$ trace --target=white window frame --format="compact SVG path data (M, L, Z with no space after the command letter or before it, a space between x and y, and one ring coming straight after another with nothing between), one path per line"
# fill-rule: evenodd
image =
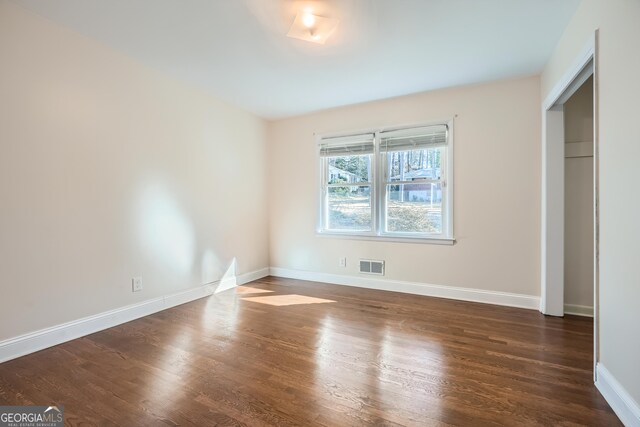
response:
M454 123L451 119L411 125L371 129L355 132L316 135L316 143L318 148L325 139L353 135L374 134L374 150L371 161L371 216L372 220L371 231L331 230L325 228L325 223L328 213L327 190L327 158L319 156L318 160L319 170L318 176L319 188L317 219L317 236L363 240L371 240L422 243L451 245L455 243L453 224L454 172ZM443 183L442 202L442 233L419 233L385 232L384 228L386 213L386 192L387 154L380 151L381 134L392 131L416 129L436 125L446 125L448 129L445 148L442 178Z
M346 135L342 134L338 135L324 136L317 140L319 148L321 140L329 138L339 138L343 137L348 138L352 136L369 134L374 135L374 152L367 155L371 156L369 168L370 176L370 181L350 184L328 184L328 178L327 174L328 166L328 157L320 157L320 201L318 215L318 225L317 230L320 234L348 237L375 237L377 224L376 213L377 194L375 190L377 186L376 165L375 137L374 132L359 132ZM368 184L370 188L371 206L371 231L343 230L333 230L325 228L328 215L328 192L325 190L330 187L361 186L364 184Z

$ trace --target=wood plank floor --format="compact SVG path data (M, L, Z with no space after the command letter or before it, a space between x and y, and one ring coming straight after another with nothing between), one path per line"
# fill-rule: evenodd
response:
M239 288L224 292L5 363L0 364L0 401L2 405L64 404L67 425L194 425L355 426L359 425L466 426L586 425L609 426L622 425L592 383L592 319L575 317L547 318L533 311L269 277Z

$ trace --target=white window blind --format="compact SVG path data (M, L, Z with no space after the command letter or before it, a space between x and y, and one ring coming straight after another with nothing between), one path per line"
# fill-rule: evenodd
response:
M448 138L447 139L448 125L435 125L418 128L415 128L381 132L380 136L381 140L380 147L380 153L416 150L446 146Z
M335 157L374 154L374 134L362 134L358 135L332 138L325 138L321 140L319 145L321 157Z

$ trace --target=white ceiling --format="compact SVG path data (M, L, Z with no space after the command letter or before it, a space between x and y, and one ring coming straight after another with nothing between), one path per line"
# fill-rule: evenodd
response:
M149 66L201 87L216 97L266 118L274 119L334 107L441 88L540 73L580 0L334 0L316 1L294 0L13 0L18 4L129 55ZM309 7L317 14L340 19L339 27L324 46L287 38L286 33L297 11Z

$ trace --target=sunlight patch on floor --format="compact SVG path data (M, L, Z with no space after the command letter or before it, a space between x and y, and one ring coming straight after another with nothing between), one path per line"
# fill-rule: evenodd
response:
M247 294L266 293L270 293L275 291L272 290L268 290L251 287L245 286L240 286L236 288L236 293L239 294Z
M333 303L337 301L294 294L289 295L260 296L254 297L243 298L243 300L276 306L284 306L295 305L310 304L329 303Z

